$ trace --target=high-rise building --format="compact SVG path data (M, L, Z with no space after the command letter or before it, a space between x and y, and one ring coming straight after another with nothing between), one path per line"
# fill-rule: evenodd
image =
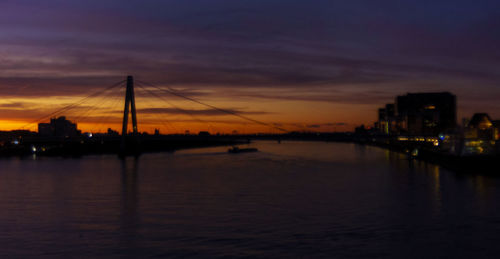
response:
M60 117L51 119L50 123L38 123L38 132L40 136L45 136L66 137L72 137L82 134L77 128L77 124L70 121L65 118L67 117L62 116Z
M414 135L431 135L436 136L442 133L453 131L457 127L456 110L456 96L448 92L442 92L438 93L409 93L403 96L398 96L396 99L395 111L398 118L398 126L400 133Z
M391 134L396 132L396 122L395 109L395 105L393 104L386 104L384 108L380 108L378 111L378 119L377 126L380 132L381 132L385 134Z

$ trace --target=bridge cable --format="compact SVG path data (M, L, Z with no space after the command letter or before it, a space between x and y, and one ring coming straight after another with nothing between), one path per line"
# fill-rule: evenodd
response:
M35 124L53 116L61 113L62 112L73 109L73 108L84 103L89 99L99 95L107 91L117 87L121 85L126 81L124 80L121 81L110 86L105 88L85 97L79 101L75 103L68 105L49 114L39 118L29 123L28 123L21 127L21 128L25 128L30 125Z
M181 108L173 104L165 98L144 87L140 82L138 85L141 89L142 89L149 93L151 95L162 100L168 104L173 107L177 110L182 112L193 118L195 120L201 123L207 124L210 127L215 128L208 122L201 119L197 117L189 111Z
M200 104L215 110L235 116L254 123L274 128L284 132L289 133L289 131L277 126L264 122L253 119L235 112L214 106L203 102L198 100L191 97L186 96L177 92L176 90L171 88L172 87L167 87L167 89L163 89L157 86L145 82L139 81L140 82L154 88L172 95Z
M105 133L107 131L106 127L109 129L114 129L108 124L113 122L111 122L110 118L114 117L116 113L114 112L115 108L115 107L119 107L123 105L123 99L119 98L115 100L114 101L111 105L112 107L110 112L108 109L108 113L107 115L100 118L97 122L93 128L93 131L101 132L101 129L103 129ZM118 124L119 128L114 130L119 131L121 128L120 129L122 122L121 120L114 124ZM119 111L119 114L122 115L122 111ZM103 126L107 124L108 125L103 128L101 128Z
M101 97L95 100L98 103L92 106L90 106L80 114L73 116L71 116L74 121L84 121L84 120L92 118L92 116L87 116L90 115L92 111L93 112L100 109L105 108L105 106L109 103L111 103L114 99L115 92L111 91L107 93L100 96Z
M166 132L170 131L171 129L175 132L179 132L177 127L175 127L175 125L161 116L160 115L160 114L151 113L151 117L152 116L160 121L161 123L165 128ZM139 89L146 92L147 93L155 98L157 98L157 96L153 95L145 90L142 86L138 85ZM149 106L149 101L148 103L148 108Z
M93 131L97 131L96 133L100 132L101 129L100 126L107 123L109 118L114 115L115 111L118 111L118 108L116 110L115 108L122 104L123 98L120 96L111 96L108 100L103 103L104 104L109 105L108 114L104 116L100 116L97 120L97 121L91 129ZM106 109L106 107L103 108Z

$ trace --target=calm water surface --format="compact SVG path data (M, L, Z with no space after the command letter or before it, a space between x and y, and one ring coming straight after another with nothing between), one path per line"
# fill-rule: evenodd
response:
M137 159L129 158L123 161L114 156L92 156L76 159L50 158L0 159L0 257L188 257L416 257L495 257L500 250L500 178L488 176L456 174L434 165L421 162L410 162L402 156L382 149L351 144L308 142L257 142L252 144L262 152L233 155L226 153L227 148L222 147L143 155Z

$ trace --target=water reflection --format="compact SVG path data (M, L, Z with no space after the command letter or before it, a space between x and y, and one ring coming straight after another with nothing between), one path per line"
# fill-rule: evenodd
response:
M56 257L159 257L163 256L192 257L198 256L215 257L390 257L398 258L435 256L440 257L491 257L500 251L497 247L500 216L499 198L500 179L496 177L456 173L435 165L416 160L410 160L404 155L379 148L349 144L283 141L281 145L274 142L258 142L254 144L261 152L229 156L224 147L169 153L144 154L140 159L130 158L119 160L114 156L97 156L78 159L39 158L35 160L0 159L0 247L0 257L35 257L41 255Z
M466 209L474 209L478 213L491 213L494 200L498 195L499 183L500 176L491 173L478 171L472 172L457 172L448 170L438 165L419 160L409 159L406 155L388 150L384 149L383 152L385 160L394 169L393 181L397 175L405 174L405 183L410 191L415 191L415 188L427 188L429 197L422 196L417 198L416 204L426 204L436 219L443 216L443 211L452 209L459 211L464 209L462 202L468 202L470 207Z
M135 251L138 245L137 242L138 231L140 222L140 215L138 210L139 200L139 179L138 175L139 157L129 157L121 160L121 202L120 225L120 247L128 250L127 254L130 255Z

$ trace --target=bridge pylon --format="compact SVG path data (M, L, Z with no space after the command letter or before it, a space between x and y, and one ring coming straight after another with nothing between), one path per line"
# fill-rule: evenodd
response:
M133 76L127 76L127 80L125 100L124 112L122 128L122 140L121 147L123 151L125 149L126 141L127 134L129 113L132 115L132 119L133 135L137 135L138 131L137 122L136 107L135 103L134 84Z

